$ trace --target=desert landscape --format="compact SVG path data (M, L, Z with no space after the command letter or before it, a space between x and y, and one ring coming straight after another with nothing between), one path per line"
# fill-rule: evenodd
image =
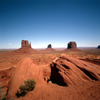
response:
M39 49L37 50L32 48L30 44L26 40L22 40L21 44L21 48L20 48L16 50L0 50L0 100L100 100L100 49L96 48L77 48L77 44L74 42L69 42L67 47L65 49L61 48L57 49L52 48L51 44L48 45L46 49ZM16 94L21 84L24 84L24 81L28 79L33 79L37 82L35 88L24 95L18 97Z
M100 0L0 0L0 100L100 100Z

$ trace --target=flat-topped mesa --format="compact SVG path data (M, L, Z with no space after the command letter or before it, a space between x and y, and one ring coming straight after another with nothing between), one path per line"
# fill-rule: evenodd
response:
M30 41L30 45L27 40L22 40L21 45L21 47L30 47L31 49L31 43Z
M46 47L48 48L52 48L52 45L50 44Z
M100 49L100 45L98 45L97 49Z
M76 42L69 42L68 45L67 49L68 48L69 49L73 48L77 48L77 46Z

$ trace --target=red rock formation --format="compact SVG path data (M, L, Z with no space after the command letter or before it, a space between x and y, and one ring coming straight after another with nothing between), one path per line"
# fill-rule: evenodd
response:
M100 80L100 66L87 62L79 60L80 59L73 58L66 56L62 56L60 57L51 63L51 78L52 82L55 82L59 84L69 86L75 84L82 83L87 81L96 80Z
M30 58L26 58L28 57L25 58L20 61L15 69L15 71L13 72L9 82L8 89L9 87L8 94L8 98L9 96L14 97L15 96L18 90L20 85L23 84L24 84L24 80L31 79L35 79L36 83L36 84L44 82L43 75L43 70L38 66L37 66L34 64L32 59Z
M77 46L76 42L69 42L67 47L68 48L63 51L82 51L78 49Z
M22 40L21 45L23 47L30 47L31 49L31 43L29 44L27 40Z
M37 53L39 52L29 47L22 47L17 50L13 51L13 53Z
M52 45L50 44L46 47L48 48L52 48Z
M21 44L21 48L19 48L19 49L12 52L13 53L37 53L37 51L31 48L31 43L29 44L27 40L22 40Z
M0 70L0 87L3 87L1 92L1 88L0 91L0 100L4 100L2 99L1 98L1 97L5 98L5 95L7 92L9 80L11 76L11 75L15 68L13 67L9 68L7 68Z
M99 44L97 48L100 49L100 45Z
M49 44L46 49L46 51L55 51L52 47L52 46L53 45Z
M76 42L69 42L68 45L67 49L68 48L69 49L73 48L77 48L77 46Z

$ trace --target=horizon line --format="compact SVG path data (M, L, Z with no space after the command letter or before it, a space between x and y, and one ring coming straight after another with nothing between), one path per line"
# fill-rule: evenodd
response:
M65 49L67 47L53 47L51 48L58 49ZM0 50L11 49L20 49L18 48L0 48ZM96 47L76 47L79 48L98 48ZM46 49L48 47L44 48L45 47L41 48L32 48L35 49Z

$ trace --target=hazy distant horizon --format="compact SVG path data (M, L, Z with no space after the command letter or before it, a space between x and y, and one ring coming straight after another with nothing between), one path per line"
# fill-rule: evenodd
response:
M31 41L31 44L33 48L46 48L48 44L52 44L53 49L54 48L61 47L67 47L67 43L71 41L75 41L77 43L77 47L97 47L100 43L100 0L23 0L0 0L0 48L20 48L21 44L21 40L26 40Z
M0 50L16 50L20 48L22 47L20 47L18 48L0 48ZM54 49L66 49L68 47L55 47L57 48L51 47ZM96 47L78 47L77 48L81 49L84 48L82 49L87 48L98 48ZM46 49L48 47L42 48L33 48L32 46L32 49Z

